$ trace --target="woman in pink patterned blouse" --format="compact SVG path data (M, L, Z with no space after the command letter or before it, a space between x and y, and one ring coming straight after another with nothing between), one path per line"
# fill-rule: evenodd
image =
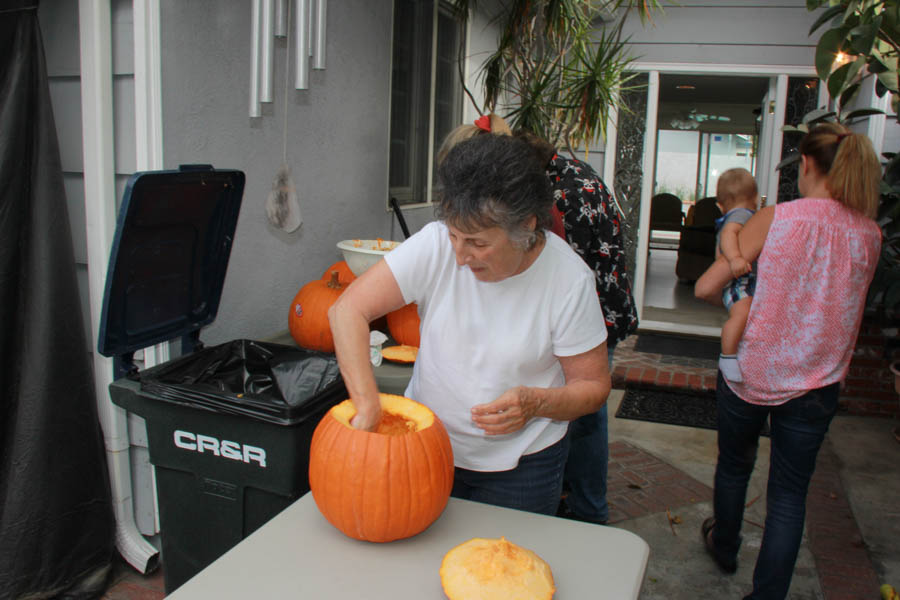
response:
M753 591L746 599L783 599L787 595L803 531L806 495L818 451L837 408L840 384L846 376L863 313L865 297L879 257L882 233L872 218L876 215L881 167L869 140L836 123L816 125L800 143L799 189L802 198L762 209L747 222L740 235L741 253L749 260L758 259L758 281L745 332L737 354L743 382L727 382L719 372L717 386L719 455L715 474L714 515L704 522L701 531L706 548L723 571L735 572L747 485L754 466L760 433L766 421L770 419L771 449L765 528L753 578ZM696 282L695 295L712 303L721 303L721 290L732 276L727 262L720 259Z

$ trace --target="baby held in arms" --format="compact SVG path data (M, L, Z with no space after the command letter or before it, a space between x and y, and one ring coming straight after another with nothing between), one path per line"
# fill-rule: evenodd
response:
M722 301L730 314L721 331L721 352L718 366L726 380L738 382L742 381L736 353L747 322L756 282L755 267L742 256L737 235L757 209L759 200L756 182L750 172L742 168L733 168L724 172L718 179L716 197L724 216L716 221L717 236L716 257L723 256L727 259L734 278L723 290Z

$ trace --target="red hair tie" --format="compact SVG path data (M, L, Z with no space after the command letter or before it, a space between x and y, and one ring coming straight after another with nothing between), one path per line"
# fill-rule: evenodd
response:
M837 134L837 143L840 144L843 139L850 136L852 134L850 133L839 133L841 134Z
M489 115L483 115L474 121L474 125L480 129L486 132L490 133L491 131L490 120Z

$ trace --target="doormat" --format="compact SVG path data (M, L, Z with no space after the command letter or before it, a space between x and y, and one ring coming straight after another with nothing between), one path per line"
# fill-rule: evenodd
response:
M700 359L718 360L720 349L720 340L711 338L700 338L658 334L639 334L634 346L634 351L638 352L651 353Z
M717 429L717 411L715 395L710 393L687 393L650 389L626 389L615 416L620 418L715 430ZM768 423L763 428L762 435L769 436Z

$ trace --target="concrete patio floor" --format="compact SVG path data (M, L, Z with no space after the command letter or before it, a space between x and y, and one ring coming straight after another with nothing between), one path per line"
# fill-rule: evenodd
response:
M886 582L900 588L900 445L891 434L892 420L841 415L834 420L820 455L807 504L807 529L796 567L789 597L793 599L879 599L878 585ZM699 534L701 522L712 513L712 501L689 502L668 509L682 523L672 526L665 510L612 524L635 533L647 541L652 549L640 598L647 600L682 598L740 598L752 589L752 576L765 518L765 487L768 464L769 440L763 437L748 494L742 545L737 573L725 576L705 553ZM624 442L658 458L708 486L713 486L716 456L716 431L613 418L609 419L611 448ZM615 389L609 401L609 414L614 415L624 392Z
M632 531L649 543L650 555L640 600L671 600L707 598L739 599L751 590L752 575L765 521L765 489L768 467L769 439L762 437L755 470L749 486L738 569L734 575L724 575L706 554L699 533L701 522L712 513L712 490L717 452L715 431L711 430L615 418L626 386L661 384L684 391L711 389L715 379L715 362L633 352L631 337L616 350L613 393L609 397L610 433L609 499L611 504L610 526ZM788 598L795 600L878 600L880 583L889 583L900 589L900 445L891 434L896 420L840 415L834 419L819 456L808 499L806 529ZM120 564L104 600L158 600L164 597L161 572L143 576Z

